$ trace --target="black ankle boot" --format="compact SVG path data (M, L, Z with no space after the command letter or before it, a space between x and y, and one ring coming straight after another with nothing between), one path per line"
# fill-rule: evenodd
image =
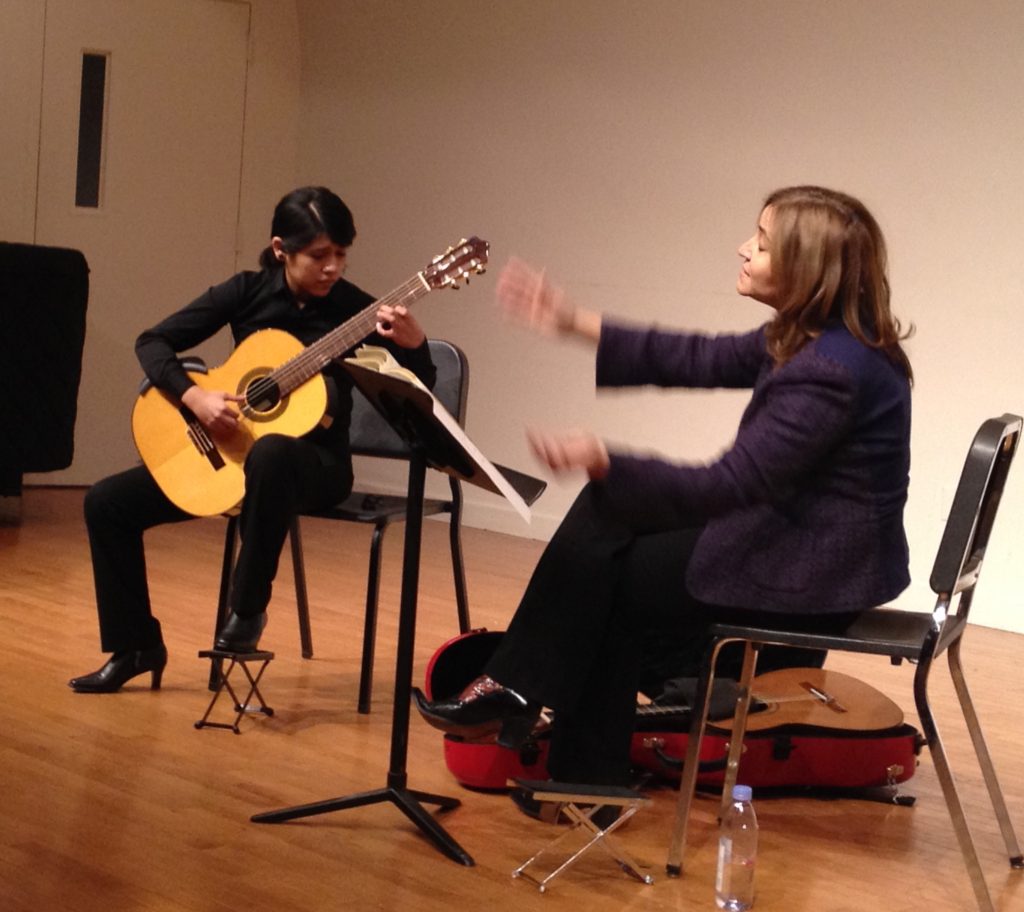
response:
M167 659L166 647L162 644L158 646L141 650L125 650L117 652L96 672L71 679L68 684L74 691L82 693L112 693L118 691L126 682L139 675L151 672L151 690L160 690L162 675Z
M413 697L418 710L428 724L445 732L469 739L480 738L497 732L499 745L517 750L530 736L539 717L542 707L483 675L475 681L455 699L429 701L418 688L413 688Z
M262 633L267 623L267 616L265 612L249 616L239 616L233 610L215 640L215 649L220 651L243 654L255 652Z

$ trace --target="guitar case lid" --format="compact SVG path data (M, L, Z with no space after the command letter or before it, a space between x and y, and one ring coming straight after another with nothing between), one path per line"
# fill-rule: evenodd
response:
M489 631L485 628L478 628L452 638L444 643L435 651L428 664L425 675L424 692L429 700L445 699L457 694L482 673L484 667L496 649L503 635L501 631Z
M501 641L504 632L477 628L449 639L438 648L430 659L425 673L424 692L429 700L445 699L459 693L481 673ZM695 700L698 678L677 678L668 682L655 701L655 705L671 705L687 715ZM713 684L708 718L712 721L733 716L739 690L737 682L726 678L716 678ZM751 708L756 711L758 704L756 699Z

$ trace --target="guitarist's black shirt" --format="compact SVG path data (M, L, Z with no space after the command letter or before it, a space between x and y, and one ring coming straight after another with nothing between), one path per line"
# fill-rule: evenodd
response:
M288 332L308 346L371 305L375 298L344 279L337 281L327 296L299 303L287 286L282 266L256 272L244 271L211 288L182 309L141 334L137 339L135 349L144 373L157 388L178 398L193 384L177 356L195 347L227 326L236 345L256 331L271 328ZM352 406L352 381L348 374L335 362L322 371L328 387L330 426L318 426L306 436L336 455L347 458L349 424ZM405 349L373 332L363 341L388 348L402 364L414 371L428 386L433 386L436 374L426 343L416 349Z

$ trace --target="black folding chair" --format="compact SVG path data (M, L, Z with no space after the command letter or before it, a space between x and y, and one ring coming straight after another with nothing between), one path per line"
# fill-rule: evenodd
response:
M980 910L995 912L945 750L929 704L927 687L933 661L945 651L955 689L1013 868L1024 869L1024 863L1004 799L963 674L960 651L968 616L1007 474L1020 439L1022 417L1008 414L984 421L971 444L929 581L938 598L931 613L882 608L871 609L843 627L810 633L788 629L785 614L756 627L718 623L711 628L712 642L703 660L684 763L677 813L667 864L669 874L680 875L689 816L697 780L701 741L706 722L716 657L723 644L738 640L746 645L723 793L723 811L736 781L758 652L766 643L889 656L893 663L915 662L914 693L916 707Z

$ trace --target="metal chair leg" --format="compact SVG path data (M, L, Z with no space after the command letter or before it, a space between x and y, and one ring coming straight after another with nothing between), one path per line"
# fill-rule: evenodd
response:
M724 816L731 803L732 790L737 781L739 764L742 756L746 725L751 699L751 683L755 673L760 644L744 641L744 655L735 708L720 807L720 819Z
M1015 868L1024 868L1024 861L1003 794L964 675L960 655L961 640L957 639L948 649L947 656L951 675L972 741L975 751L1002 834L1011 866Z
M306 579L299 517L295 516L291 523L289 532L297 608L298 621L300 634L301 652L303 658L308 659L313 658L313 651L309 613L308 593Z
M694 699L686 753L681 776L675 821L666 866L667 874L679 877L682 873L687 830L698 777L701 745L710 705L710 699L714 677L714 668L720 644L716 644L701 670Z
M214 632L211 643L215 641L229 614L230 595L236 551L238 517L233 515L227 517L220 583ZM212 659L208 687L209 691L218 691L221 685L222 663L217 659Z
M222 562L222 570L218 597L217 614L215 621L214 639L220 631L228 616L231 585L236 551L238 516L228 516Z
M931 662L922 660L915 673L914 686L915 704L925 737L943 793L980 912L996 912L988 889L951 768L927 696L927 683Z
M388 526L383 522L375 524L371 545L368 572L367 577L362 656L358 700L358 712L367 715L370 711L373 682L373 670L375 658L375 642L378 612L383 536Z
M452 509L450 513L449 534L455 596L460 633L467 633L471 628L461 538L461 514L462 496L461 487L457 480L449 478L452 497Z

